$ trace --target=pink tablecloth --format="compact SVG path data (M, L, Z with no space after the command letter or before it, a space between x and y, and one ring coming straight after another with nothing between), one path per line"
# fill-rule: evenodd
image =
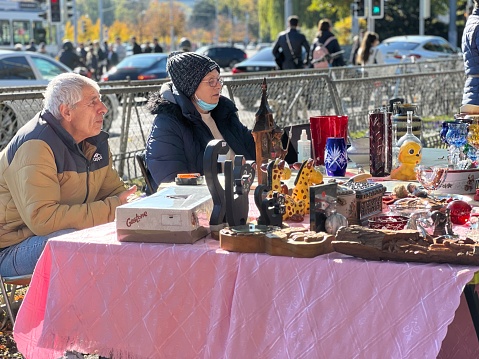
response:
M436 358L459 304L463 288L478 268L460 266L366 261L335 253L310 259L303 259L255 254L226 253L218 248L218 242L210 239L202 240L193 245L121 243L117 241L114 223L55 238L49 242L36 268L31 285L19 312L14 330L14 337L20 351L29 359L58 358L68 349L118 358L140 359L161 358Z

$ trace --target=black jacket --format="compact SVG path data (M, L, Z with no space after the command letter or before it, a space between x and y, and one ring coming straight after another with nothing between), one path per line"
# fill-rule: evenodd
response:
M79 56L72 50L62 50L59 57L59 61L73 70L77 67L83 66Z
M203 173L203 155L208 142L214 139L209 127L205 124L190 99L178 92L170 82L162 86L161 90L150 97L148 106L152 114L157 114L146 147L146 158L147 166L155 182L152 186L157 186L162 182L168 182L173 181L178 173ZM221 96L218 104L211 114L221 134L235 154L245 156L246 160L255 160L255 144L251 131L240 122L235 104L226 97Z
M135 42L132 47L132 50L133 54L141 54L142 52L141 46L137 43Z
M300 32L295 28L291 28L287 30L280 33L273 47L272 53L277 59L280 55L280 48L284 55L284 62L281 69L299 69L304 67L304 62L309 63L309 57L310 46L304 34ZM297 63L294 62L294 59L287 41L287 35L288 35L294 55L297 60ZM304 58L302 55L302 48L304 48L306 52L306 56Z
M318 33L313 44L311 48L311 54L319 43L323 44L331 37L335 35L329 31L323 31L322 33ZM330 54L334 54L342 50L337 39L334 39L328 43L326 47L329 53ZM340 66L345 66L345 62L343 57L344 56L340 55L335 58L331 64L333 67Z

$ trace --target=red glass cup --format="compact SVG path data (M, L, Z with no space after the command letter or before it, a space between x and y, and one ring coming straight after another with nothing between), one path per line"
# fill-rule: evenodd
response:
M315 161L315 165L324 165L324 161L325 147L328 137L344 137L346 144L347 142L348 116L344 115L333 115L329 116L316 116L310 117L310 124L313 155Z

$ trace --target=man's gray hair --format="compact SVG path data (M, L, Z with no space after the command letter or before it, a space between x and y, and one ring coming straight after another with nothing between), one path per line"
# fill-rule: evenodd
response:
M71 107L81 100L82 100L82 91L84 87L92 87L98 91L100 91L99 85L93 80L75 73L64 73L57 76L52 80L49 83L44 94L44 108L50 112L56 119L61 120L62 116L60 112L60 105L65 104Z

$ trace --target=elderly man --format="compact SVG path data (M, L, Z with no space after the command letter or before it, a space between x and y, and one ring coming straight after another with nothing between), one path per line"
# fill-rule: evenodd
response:
M136 192L136 186L126 189L113 166L108 141L108 134L102 131L103 118L108 109L101 101L98 84L91 79L72 73L64 73L54 78L49 84L45 92L44 109L20 129L4 150L0 154L0 194L0 273L4 276L23 275L32 273L36 263L48 239L61 234L106 223L114 220L116 207L127 202L128 198Z

